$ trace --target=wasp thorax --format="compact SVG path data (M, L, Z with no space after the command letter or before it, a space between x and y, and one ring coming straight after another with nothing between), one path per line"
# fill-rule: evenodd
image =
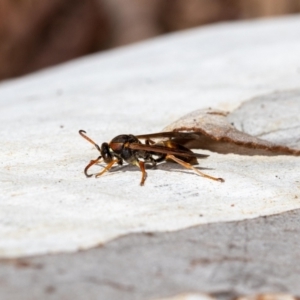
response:
M109 146L114 153L121 155L123 152L124 148L126 148L127 143L131 143L135 142L139 143L139 140L135 137L132 135L119 135L112 139L110 143L109 142Z

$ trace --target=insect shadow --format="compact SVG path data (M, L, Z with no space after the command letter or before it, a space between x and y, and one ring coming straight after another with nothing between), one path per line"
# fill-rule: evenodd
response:
M199 176L197 174L187 170L182 166L178 164L170 162L163 162L159 164L154 166L149 165L145 165L145 170L161 170L169 172L175 172ZM128 164L125 165L115 166L110 169L108 173L109 174L113 173L126 172L135 172L137 171L136 166ZM200 167L199 166L195 167L195 169L200 170L215 170L214 168L204 167ZM105 165L101 164L97 164L96 163L97 167L105 168ZM97 173L93 174L96 175Z

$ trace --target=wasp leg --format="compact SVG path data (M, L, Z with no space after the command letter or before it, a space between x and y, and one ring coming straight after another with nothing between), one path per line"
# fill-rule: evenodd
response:
M144 163L150 163L154 169L155 166L156 168L157 163L155 159L150 156L151 157L148 157L145 161L144 159Z
M222 178L219 178L213 177L204 173L203 173L194 167L190 164L179 159L173 155L168 155L167 154L166 159L170 159L176 162L186 168L194 170L197 173L203 177L218 181L222 182L226 181Z
M111 169L114 164L119 162L119 160L117 159L112 160L101 172L100 172L95 175L95 177L98 177L102 175L107 171Z
M142 173L142 178L140 184L142 186L143 186L147 177L147 174L145 170L145 165L143 161L138 161L138 165Z
M93 165L97 163L101 160L102 157L100 156L95 160L91 160L89 164L85 167L84 172L84 174L87 176L85 177L90 177L93 175L91 174L87 174L88 169Z
M150 139L146 139L145 142L146 145L151 145L156 143L154 141Z

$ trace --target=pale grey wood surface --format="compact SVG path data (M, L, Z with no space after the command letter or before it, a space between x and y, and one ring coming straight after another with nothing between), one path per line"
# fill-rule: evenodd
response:
M98 155L97 151L77 134L79 129L85 129L99 144L121 133L141 134L158 131L183 115L197 109L211 106L224 110L232 111L244 101L260 95L274 95L274 91L286 91L299 90L300 17L296 16L291 18L224 24L196 29L84 58L22 78L0 84L1 113L0 118L1 147L0 156L0 299L112 299L152 299L184 292L210 293L217 298L229 300L243 294L264 292L286 292L300 296L299 237L300 192L299 157L281 156L248 156L210 152L210 158L201 164L212 175L226 178L225 183L207 181L177 166L162 164L155 170L148 170L149 177L144 188L139 187L140 173L136 168L126 166L98 179L86 179L82 171L86 164ZM296 114L296 123L284 122L295 126L285 131L294 134L299 128L299 114ZM253 126L242 118L241 124L248 129ZM272 133L266 123L263 131L256 134ZM296 134L289 143L300 145Z
M295 17L221 24L193 29L162 37L134 45L86 57L21 78L0 83L1 114L0 119L1 149L0 154L0 257L7 258L61 252L71 252L92 247L128 233L178 230L195 225L252 218L300 208L300 201L294 196L299 194L299 186L295 181L299 178L300 162L298 157L285 156L261 157L198 151L210 157L199 161L199 168L212 176L224 178L225 184L205 179L175 164L162 163L155 169L147 169L148 177L144 188L139 187L141 173L136 166L124 166L97 178L86 178L83 172L85 166L99 155L98 150L77 134L79 129L84 129L97 143L108 142L119 134L141 134L157 132L185 114L198 109L210 107L231 112L245 101L262 95L270 102L274 97L274 92L278 91L277 97L287 101L286 109L288 124L277 118L273 124L284 136L280 135L280 140L299 130L300 115L296 109L300 86L299 65L300 41L300 16ZM240 119L253 121L241 124L248 130L257 129L269 132L269 128L258 122L254 108L258 106L253 104L251 109L245 109ZM94 174L100 171L104 164L90 169ZM295 136L291 135L293 141L300 142ZM264 107L271 108L267 100ZM262 109L260 115L261 121L264 113Z
M300 296L300 267L299 260L300 238L300 209L276 215L236 222L203 225L171 233L132 234L115 240L101 247L72 254L58 254L0 261L0 298L9 300L16 299L30 300L37 299L69 299L132 300L151 299L183 292L200 292L209 293L219 299L233 299L240 295L264 292L284 292Z

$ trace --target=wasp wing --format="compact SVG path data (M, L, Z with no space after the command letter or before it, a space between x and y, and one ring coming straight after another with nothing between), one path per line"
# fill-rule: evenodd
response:
M130 144L126 145L127 147L133 150L138 150L147 151L152 153L163 154L169 154L183 157L198 158L206 158L210 155L207 155L195 153L188 149L184 150L155 144L151 145L148 145L136 143L128 143Z
M177 132L159 132L158 133L154 133L138 135L135 136L139 139L149 139L154 138L152 139L163 138L171 138L176 137Z
M137 135L135 136L139 139L149 139L154 138L152 139L165 138L173 138L190 139L197 138L197 135L199 135L199 133L190 132L186 132L180 131L182 132L177 132L171 131L173 132L163 132L147 134Z

